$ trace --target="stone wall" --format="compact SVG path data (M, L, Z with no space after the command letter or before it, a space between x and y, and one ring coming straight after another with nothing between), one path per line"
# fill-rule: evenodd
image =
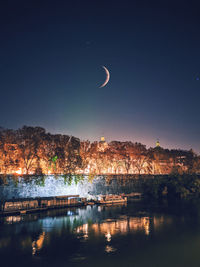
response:
M9 176L5 178L1 184L0 189L0 199L22 198L35 197L59 196L64 195L71 195L78 194L82 197L88 197L96 195L105 194L117 194L121 193L142 192L143 183L148 179L152 179L152 176L140 176L140 177L132 175L114 175L110 176L98 176L91 182L88 181L88 176L84 176L84 179L77 184L73 181L71 185L66 182L62 176L36 176L30 176L27 180L27 177L19 177Z

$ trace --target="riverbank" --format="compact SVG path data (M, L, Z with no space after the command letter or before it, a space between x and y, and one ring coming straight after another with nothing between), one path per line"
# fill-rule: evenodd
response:
M69 195L79 195L88 198L99 195L107 195L111 194L115 195L124 194L129 194L138 192L149 198L189 198L187 197L198 198L200 194L200 175L192 174L184 174L182 175L176 174L170 175L114 175L103 175L95 176L91 181L89 176L83 176L78 181L77 177L72 175L70 181L65 179L67 177L50 175L46 176L21 176L23 177L8 176L0 186L0 199L3 200L17 198L32 198Z
M161 179L158 177L153 178L155 179L148 180L147 179L145 183L143 183L143 188L142 190L145 197L150 198L166 198L171 199L175 198L177 199L198 198L200 195L200 179L199 175L193 174L184 174L182 175L176 174Z

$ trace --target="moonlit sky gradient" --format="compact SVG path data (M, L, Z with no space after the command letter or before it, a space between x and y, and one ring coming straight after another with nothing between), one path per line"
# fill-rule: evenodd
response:
M154 146L157 137L163 147L193 149L200 153L200 75L200 7L189 1L127 1L109 0L93 1L36 0L20 1L12 0L0 3L0 89L1 93L0 116L0 126L15 129L26 125L41 126L53 133L62 133L74 135L82 139L97 140L103 133L107 140L128 140L142 142L148 146ZM109 69L111 76L110 82L103 88L98 88L106 79L102 64Z

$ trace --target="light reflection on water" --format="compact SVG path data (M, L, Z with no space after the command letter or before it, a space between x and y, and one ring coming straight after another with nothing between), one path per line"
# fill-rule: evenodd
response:
M139 217L133 218L128 217L125 219L116 219L112 221L108 220L104 222L99 223L95 223L89 226L87 225L89 224L84 224L76 228L77 233L81 232L88 235L88 233L94 232L95 235L99 235L104 234L108 242L110 242L113 235L120 234L127 234L128 232L135 231L144 231L145 235L149 235L150 231L150 219L149 217L145 217L137 218ZM89 232L88 230L89 227Z
M22 218L21 216L7 216L9 217L5 217L7 218L5 219L7 223L10 223L11 224L15 222L19 222L23 219Z
M37 254L35 253L41 250L40 249L42 248L44 242L45 236L45 232L43 232L43 233L39 235L38 239L32 242L32 255L33 255Z
M106 244L105 251L108 253L115 252L116 250L113 246L107 245Z
M23 216L12 216L1 218L0 225L0 254L1 258L13 253L13 260L19 261L20 266L28 266L23 263L22 258L26 257L31 264L45 264L48 266L56 266L56 260L60 260L63 264L67 262L75 266L79 266L80 261L89 266L93 264L97 261L96 266L106 260L105 255L110 256L118 267L119 258L132 257L136 260L143 247L147 247L147 251L155 246L157 241L159 245L159 249L162 248L163 241L177 243L176 237L180 231L182 239L185 228L191 231L199 227L199 216L195 217L195 223L191 216L183 214L180 217L175 214L157 212L146 210L144 206L135 203L126 207L122 205L116 206L96 206L59 211L52 211L45 214L34 214ZM194 226L188 228L188 222ZM199 237L196 231L195 238ZM34 263L34 259L37 259L37 263Z

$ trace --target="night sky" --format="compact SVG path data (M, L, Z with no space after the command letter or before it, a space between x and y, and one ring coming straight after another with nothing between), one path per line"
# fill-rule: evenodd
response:
M53 133L62 133L74 135L82 139L99 140L100 136L104 135L108 141L113 140L126 140L142 142L148 146L155 146L155 142L159 138L162 147L188 149L193 148L196 152L200 152L200 33L200 7L190 1L117 1L105 0L97 1L40 0L12 1L1 1L0 8L0 90L1 94L0 115L0 123L2 127L16 129L24 125L41 126ZM105 81L106 75L102 65L107 67L111 76L109 83L104 88L99 88Z

